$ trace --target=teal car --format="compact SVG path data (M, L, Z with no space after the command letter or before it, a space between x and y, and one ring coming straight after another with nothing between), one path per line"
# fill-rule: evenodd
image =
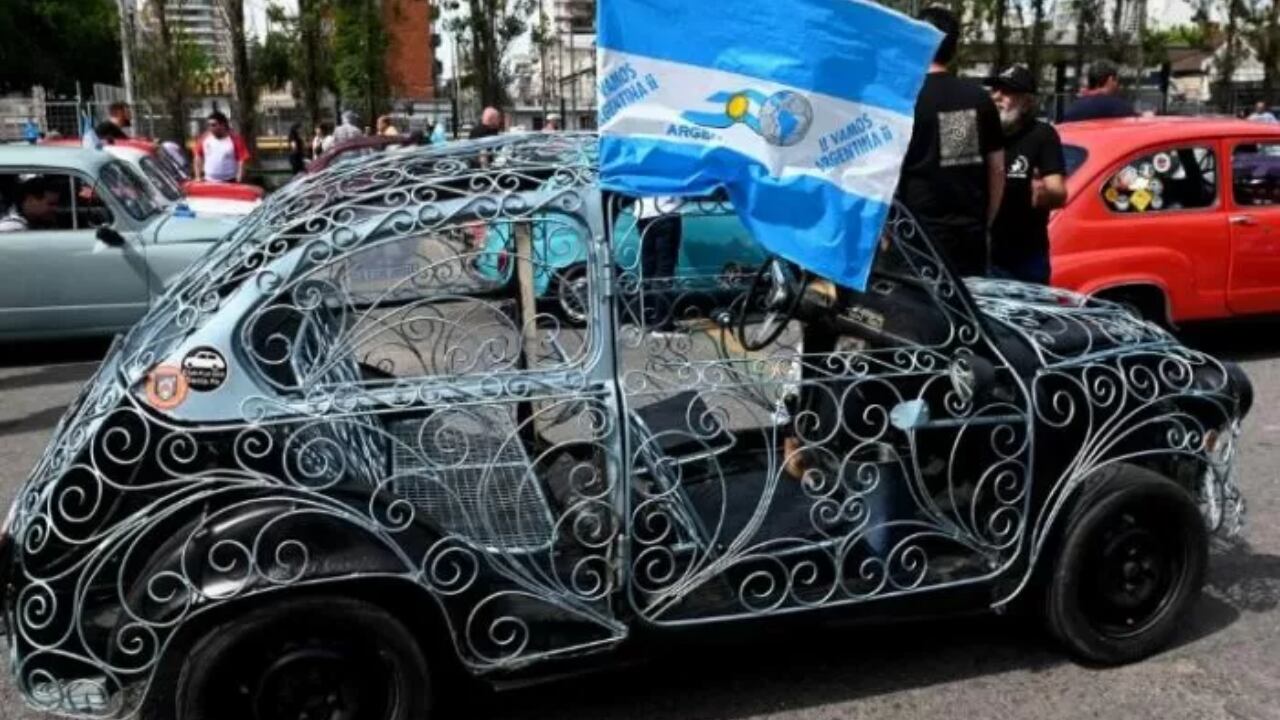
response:
M636 219L634 206L619 212L613 228L615 271L622 282L652 284L654 280L675 282L684 301L703 299L711 302L726 289L727 279L740 278L745 283L769 255L744 227L727 201L711 198L684 200L675 212L681 217L682 236L674 278L644 278L641 269L641 248L646 239ZM591 236L574 218L558 213L545 213L544 221L534 220L530 224L532 250L537 260L533 265L534 288L539 299L550 303L554 310L573 323L580 324L586 319L582 294L586 286L587 246L580 238ZM478 276L491 281L510 281L514 274L509 252L515 246L511 237L517 224L504 222L473 226L473 236L462 240L480 249L472 265Z
M0 217L14 212L20 186L35 179L57 194L55 215L25 229L0 233L0 341L107 336L126 330L136 322L176 276L235 226L235 219L193 216L182 207L159 208L136 171L105 153L80 148L0 145Z

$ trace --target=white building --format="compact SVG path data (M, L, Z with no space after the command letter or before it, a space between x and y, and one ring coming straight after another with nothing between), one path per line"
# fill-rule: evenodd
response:
M560 125L563 129L589 129L595 127L596 111L595 65L596 59L595 0L542 0L541 17L545 19L549 42L540 48L536 45L512 59L514 82L510 89L515 106L511 123L533 129L540 128L544 117L552 114L561 116ZM532 24L537 25L539 20L535 18Z
M216 65L229 68L231 43L230 32L224 13L219 7L218 0L144 0L148 3L160 3L170 27L174 32L180 33L206 52ZM150 22L154 8L147 8L142 15L144 22Z

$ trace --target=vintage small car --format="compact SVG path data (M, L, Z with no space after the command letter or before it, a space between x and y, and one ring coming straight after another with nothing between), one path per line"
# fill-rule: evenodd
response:
M1167 325L1280 312L1280 254L1275 252L1275 237L1280 231L1280 174L1273 170L1280 147L1280 125L1233 119L1156 117L1066 123L1058 126L1068 161L1068 204L1050 220L1053 285L1119 302L1150 319Z
M29 703L46 710L93 717L418 719L430 717L436 682L459 669L496 683L598 667L677 635L793 617L860 619L1002 609L1026 600L1071 654L1098 664L1134 661L1162 649L1183 621L1203 583L1211 534L1237 534L1244 517L1233 464L1240 423L1252 404L1251 384L1238 367L1193 350L1117 305L1058 290L956 277L904 209L892 209L865 292L840 287L774 258L728 278L710 303L685 303L682 277L643 277L643 263L618 265L613 247L627 200L600 190L595 136L526 134L367 157L303 178L276 194L183 276L113 348L67 412L10 511L3 533L3 595L13 674ZM551 230L584 248L586 317L581 327L539 310L534 279L543 262L533 237ZM474 272L474 260L492 251L463 229L504 225L514 280ZM383 256L415 258L374 273Z
M167 283L236 226L234 218L190 217L174 208L157 205L146 182L133 169L106 153L76 147L0 146L0 214L7 213L16 201L19 185L36 177L59 189L55 221L47 226L0 234L0 341L113 335L129 328L146 312L151 302L163 295Z

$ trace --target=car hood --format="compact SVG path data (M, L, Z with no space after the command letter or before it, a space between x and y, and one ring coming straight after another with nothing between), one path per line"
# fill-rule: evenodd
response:
M1175 338L1156 324L1142 320L1121 305L1070 291L1014 281L970 278L966 283L978 307L989 320L1022 337L1038 355L1043 364L1050 365L1147 347L1158 348L1179 344Z
M159 243L213 242L220 239L236 227L239 218L223 216L203 216L196 214L193 218L170 210L154 223L153 241Z

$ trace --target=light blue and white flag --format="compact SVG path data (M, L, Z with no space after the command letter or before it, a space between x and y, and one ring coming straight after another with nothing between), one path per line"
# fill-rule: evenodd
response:
M846 286L864 288L912 131L914 105L941 34L931 26L864 0L740 0L728 4L705 0L599 0L598 71L601 185L629 195L702 195L724 186L744 223L768 250Z

